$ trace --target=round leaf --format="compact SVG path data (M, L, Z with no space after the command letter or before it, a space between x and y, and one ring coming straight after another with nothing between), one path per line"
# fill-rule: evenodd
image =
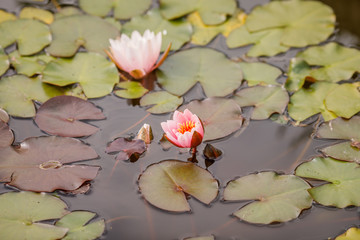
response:
M354 162L360 163L360 149L354 146L352 146L351 142L343 142L337 144L326 147L320 150L325 156L345 161Z
M297 91L302 87L305 82L306 78L310 77L311 67L303 60L299 58L292 58L290 61L288 73L288 77L286 81L285 86L288 91ZM310 78L312 81L313 79Z
M358 190L360 187L360 169L358 163L340 161L330 158L326 158L316 157L310 161L302 164L297 167L295 172L297 176L326 181L327 183L317 187L311 188L309 192L315 201L326 206L334 206L340 208L344 208L348 206L360 206L360 193Z
M83 46L87 51L100 53L105 55L104 49L107 49L109 45L109 39L114 39L120 35L119 31L116 27L105 20L98 17L86 15L72 15L72 16L57 18L50 26L53 37L53 40L51 44L46 50L52 55L60 57L70 57L75 54L80 46Z
M263 85L280 85L276 81L277 78L282 74L281 70L275 67L265 63L257 62L240 62L239 64L242 70L244 78L247 82L249 86L253 86L258 84Z
M93 103L87 101L73 96L59 96L50 99L41 105L37 112L35 120L40 129L50 134L68 137L79 137L91 135L98 131L98 128L78 120L94 120L105 119L105 117L100 109L96 107Z
M139 139L131 140L124 138L117 138L107 146L106 151L108 153L110 153L119 152L119 153L116 158L116 160L126 160L130 159L130 161L136 161L139 157L140 155L146 151L146 145L144 141Z
M162 37L162 42L161 51L165 51L170 42L171 44L171 50L175 50L179 49L183 45L190 40L192 32L191 24L182 20L178 20L170 21L163 18L160 13L158 9L152 9L146 15L138 16L133 18L122 27L122 32L130 36L132 32L136 30L143 34L146 29L150 29L152 31L156 33L160 32L165 33Z
M338 236L337 236L335 240L355 240L360 239L360 229L358 228L353 227L349 229L344 233Z
M183 98L171 94L165 91L159 91L157 92L152 92L148 94L141 98L140 103L142 107L150 106L151 107L146 110L149 112L155 114L160 114L174 111L175 110L183 103Z
M6 111L0 108L0 120L6 123L9 121L9 116Z
M138 82L132 81L125 81L118 84L117 83L117 87L121 88L121 90L115 90L114 92L117 96L128 99L137 99L141 97L149 91L148 89L144 88L142 84Z
M316 136L320 138L335 139L341 139L350 140L356 142L360 142L360 117L358 116L354 116L354 117L348 120L340 118L335 119L325 123L321 124L319 128L317 129Z
M209 205L218 195L218 183L209 172L190 162L184 162L176 160L166 160L155 164L150 165L139 177L139 188L145 199L153 205L159 208L170 211L179 212L186 212L191 210L187 200L185 193L190 195L202 202Z
M235 95L234 99L241 107L250 106L254 106L254 108L251 115L251 119L257 120L261 120L269 118L273 113L277 113L282 114L287 106L289 99L288 93L283 87L270 85L268 86L256 86L242 89Z
M31 79L25 76L21 75L14 75L9 77L5 77L0 80L0 107L7 111L10 115L20 117L31 117L35 116L35 107L33 101L35 100L40 102L44 102L50 98L62 94L62 92L58 88L43 83L38 79Z
M60 59L50 62L43 71L43 82L44 82L60 86L64 86L75 83L79 83L81 86L85 94L89 98L95 98L104 96L112 92L113 87L119 80L118 72L114 64L108 61L104 56L94 53L78 53L73 59Z
M23 19L36 19L41 21L47 24L51 24L53 22L54 18L53 14L49 11L43 9L32 7L24 7L20 12L19 17Z
M7 12L1 9L0 10L0 23L10 20L16 20L17 18L14 14L10 13Z
M311 186L303 180L293 175L279 175L273 172L261 172L263 173L251 174L229 182L224 191L224 200L236 201L245 200L255 200L255 201L246 205L234 213L235 216L243 220L251 223L268 224L275 222L286 222L298 217L302 210L310 208L312 204L312 200L307 191Z
M37 223L40 221L60 218L67 213L67 206L61 199L50 195L28 192L11 192L0 195L0 239L24 240L25 235L28 240L48 239L49 240L62 238L68 230L67 228L59 227L43 223Z
M0 121L0 148L6 147L11 145L12 144L14 140L14 136L12 132L7 123L6 123L1 120Z
M4 74L8 69L10 64L8 56L7 56L4 51L0 46L0 76Z
M157 73L158 81L164 89L176 95L183 95L189 90L198 82L201 84L207 97L216 96L225 96L231 93L240 86L242 79L242 75L240 67L237 63L233 62L227 58L224 54L214 50L206 48L194 48L182 51L169 56L166 60L158 69Z
M193 113L197 115L201 120L203 124L205 132L203 140L206 141L217 139L227 136L241 128L243 120L241 113L241 109L237 103L233 100L229 99L217 98L208 98L202 101L195 100L186 105L182 106L179 110L189 109Z

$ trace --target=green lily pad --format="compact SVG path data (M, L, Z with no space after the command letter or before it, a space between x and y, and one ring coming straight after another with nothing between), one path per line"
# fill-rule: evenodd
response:
M316 157L310 161L302 164L296 168L295 173L297 176L329 182L320 186L309 189L309 192L315 201L326 206L334 206L340 208L344 208L348 206L360 206L360 193L358 190L360 187L360 171L359 164L352 162L346 162L328 158Z
M0 76L2 75L8 70L10 63L8 56L9 55L6 55L4 51L0 46Z
M125 82L121 82L116 85L119 88L121 88L121 90L115 90L114 93L116 95L123 98L130 99L137 99L141 97L149 91L148 89L144 88L142 84L138 82L132 81L123 81Z
M174 111L175 110L183 103L183 98L178 96L173 95L165 91L158 91L156 92L152 92L145 95L145 96L140 99L140 105L143 107L151 106L146 110L149 112L155 114L160 114Z
M336 237L335 240L356 240L360 239L360 229L358 228L353 227L349 229L344 233Z
M233 16L221 24L219 25L208 25L204 24L199 13L198 12L194 12L187 17L187 19L193 26L193 34L191 40L192 44L202 45L206 45L214 38L219 34L221 34L227 38L231 31L241 26L245 23L246 14L239 9L235 12Z
M218 181L207 171L190 162L184 162L176 160L165 160L158 163L150 165L140 176L138 181L140 190L145 199L153 205L159 208L170 211L179 212L187 212L191 210L186 197L185 193L192 196L205 204L209 204L218 196Z
M158 81L164 89L176 95L180 96L184 94L194 86L198 82L201 84L207 97L218 96L225 96L231 93L240 86L242 79L241 67L236 63L228 59L223 53L207 48L193 48L191 49L182 51L169 56L163 64L158 68L157 72Z
M59 86L64 86L76 83L80 84L85 94L89 98L96 98L104 96L111 93L115 84L119 81L119 77L117 69L115 65L107 60L104 56L94 53L77 53L73 59L60 59L50 62L43 71L43 82L53 84Z
M224 200L235 201L256 200L246 205L234 213L235 216L247 222L261 224L269 224L275 222L284 222L289 221L298 217L302 210L310 208L312 205L312 199L307 191L311 186L300 178L293 175L279 175L274 172L260 172L262 173L252 174L230 181L227 185L224 191Z
M0 239L24 240L22 239L35 240L42 239L47 240L60 239L67 233L68 229L44 223L40 223L40 221L55 219L60 218L68 212L66 204L59 198L49 195L30 192L9 192L0 195Z
M331 83L324 82L317 82L312 84L309 89L301 89L293 94L290 98L290 102L288 106L288 112L291 118L297 121L302 121L318 113L321 113L325 121L333 119L337 117L337 115L328 109L325 104L325 100L329 93L335 89L340 85Z
M104 50L109 48L109 39L114 39L120 35L119 31L116 27L105 20L95 16L85 15L77 15L79 14L70 16L58 18L50 25L51 31L53 36L53 40L47 50L51 55L61 57L70 57L75 54L80 46L83 46L87 51L105 54Z
M192 32L191 24L181 19L172 21L167 20L162 17L158 9L152 9L146 15L138 16L133 18L128 22L123 25L122 32L130 36L132 32L136 30L143 34L146 29L150 29L152 31L156 33L161 32L166 32L162 36L162 42L161 51L165 51L170 42L171 44L171 50L176 50L178 49L187 42L190 41Z
M360 163L360 149L355 146L352 145L351 142L347 141L348 142L344 142L336 144L320 149L320 150L325 156L345 161L354 162Z
M113 8L113 13L115 18L120 19L128 19L135 16L139 15L146 11L150 6L152 2L151 0L134 0L130 1L124 0L104 0L100 1L96 0L80 0L79 3L81 9L90 14L103 17L107 15Z
M221 23L226 20L227 16L231 15L235 12L236 6L236 0L222 0L220 5L218 0L185 0L181 1L173 0L160 0L160 7L162 15L167 19L174 19L178 18L195 11L199 12L200 15L203 22L208 25L216 25Z
M97 215L91 212L83 211L74 211L66 215L56 222L55 226L69 229L69 230L63 240L74 240L72 239L81 240L91 240L96 239L102 235L105 229L105 223L103 219L95 222L87 223Z
M359 116L355 116L348 120L340 118L335 119L329 122L328 122L321 124L316 133L316 137L330 139L339 139L350 140L354 142L354 143L359 142L360 142L360 118Z
M265 63L257 62L240 62L239 64L243 72L244 78L247 82L249 86L253 86L258 84L263 85L279 85L279 84L276 80L282 73L282 71L276 67L270 65Z
M310 79L312 83L313 82L315 81L310 76L310 67L308 63L307 63L303 60L299 58L292 58L290 61L288 73L288 77L286 81L285 86L287 90L292 92L297 91L304 85L306 79Z
M201 120L203 124L205 132L204 134L203 141L207 141L221 138L227 136L241 128L243 120L241 109L237 103L233 99L215 98L208 98L201 101L196 100L189 103L185 105L180 108L181 111L188 109L193 113L197 115Z
M49 11L43 9L32 7L25 7L20 11L19 18L26 19L36 19L45 23L49 25L50 24L53 22L54 18L53 14Z
M22 74L30 77L36 74L41 74L47 63L51 61L56 59L46 54L42 54L33 56L21 56L18 51L14 51L9 54L10 60L11 65L15 68L18 74Z
M0 10L0 23L10 20L16 20L17 18L14 14L7 12L1 9Z
M61 19L59 18L66 17L76 15L83 15L83 13L79 8L72 6L67 6L63 7L59 10L56 12L54 16L56 20Z
M266 86L256 86L242 89L235 95L234 99L241 107L250 106L254 106L254 108L251 115L251 119L257 120L261 120L269 118L273 113L277 113L282 114L284 111L289 101L289 96L287 92L283 87L271 85Z
M2 36L0 39L0 45L4 48L16 42L17 42L18 46L18 50L21 55L31 55L36 53L42 50L46 46L50 44L52 37L49 28L46 24L36 20L30 19L19 19L17 20L11 20L0 23L0 35Z
M0 81L0 107L7 111L10 115L18 117L31 117L35 116L35 107L33 101L44 102L51 98L55 96L62 95L62 91L55 87L47 84L42 83L40 79L32 79L22 75L15 75L8 77L3 77Z

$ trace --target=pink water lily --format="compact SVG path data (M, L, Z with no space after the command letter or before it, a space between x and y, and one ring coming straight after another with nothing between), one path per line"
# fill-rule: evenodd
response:
M191 113L187 108L183 113L179 111L175 111L173 116L173 120L167 120L167 122L162 122L161 125L165 133L165 138L173 144L178 147L185 148L196 148L202 141L204 133L204 129L201 121L196 115Z
M129 73L133 77L137 79L142 78L155 69L161 65L167 56L170 50L171 45L170 43L168 47L160 60L156 63L159 57L161 49L162 39L162 33L160 32L156 34L147 29L142 36L138 31L133 31L130 38L126 35L122 33L121 37L115 40L109 38L110 44L110 52L106 51L111 60L116 64L119 69Z

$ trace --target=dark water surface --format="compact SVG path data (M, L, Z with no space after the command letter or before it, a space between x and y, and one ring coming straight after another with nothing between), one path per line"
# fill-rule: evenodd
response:
M163 151L158 142L163 134L160 123L170 118L170 114L160 115L148 115L145 110L137 106L129 106L128 101L112 95L91 101L102 108L107 120L90 122L102 129L92 136L82 139L96 150L100 158L86 163L102 166L97 178L93 181L91 190L87 195L67 196L60 196L69 206L70 210L85 210L94 211L107 220L107 232L102 238L107 239L179 239L192 236L213 234L218 239L256 240L260 239L312 240L334 237L353 225L359 224L358 208L339 209L324 207L314 204L312 208L303 212L299 218L287 223L264 226L253 225L242 222L230 215L246 203L225 203L221 201L223 189L228 181L238 176L242 176L259 171L271 170L291 174L298 164L318 154L315 150L328 142L311 138L313 127L301 127L283 126L271 121L252 121L241 135L231 137L211 143L224 152L222 159L210 166L209 171L220 181L221 187L220 196L210 207L190 198L192 213L184 214L174 214L156 209L143 200L137 189L137 177L150 164L166 159L186 160L190 155L186 153L180 154L177 148L173 147L168 151ZM135 163L120 162L111 175L115 163L114 156L104 153L106 144L124 131L122 137L129 133L135 133L143 123L149 123L153 128L154 140L145 155ZM335 0L323 0L334 8L341 30L334 39L352 46L358 45L359 29L356 25L359 21L358 11L360 7L360 2L356 0L339 1ZM46 135L29 119L12 118L9 123L15 134L17 143L28 137ZM247 48L229 50L220 36L209 45L227 53L231 57L240 56L245 53ZM270 63L278 66L285 70L288 57L294 55L294 50L288 53L265 59ZM248 12L256 5L269 1L259 0L239 0L239 6ZM1 0L0 8L16 11L20 8L14 0ZM203 97L201 90L198 86L185 96L186 101ZM131 130L126 130L143 117L147 118ZM198 154L199 164L204 167L204 158ZM1 185L0 192L6 192L10 189ZM202 152L203 144L198 150Z

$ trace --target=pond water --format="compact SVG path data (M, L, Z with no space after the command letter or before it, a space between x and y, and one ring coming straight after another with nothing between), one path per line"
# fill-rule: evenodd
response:
M70 196L59 194L72 210L87 210L95 212L107 221L106 232L100 239L180 239L187 237L212 234L218 239L237 239L241 240L274 239L310 240L315 239L328 239L336 236L348 228L359 223L358 208L353 207L344 209L331 208L313 204L312 208L303 212L298 219L286 223L262 226L245 223L230 215L246 202L223 203L221 193L227 182L237 177L260 171L273 170L281 173L292 174L296 166L318 154L317 149L329 142L311 138L313 126L303 127L283 126L270 120L262 121L251 121L245 130L238 136L236 134L224 139L210 142L224 152L222 158L207 168L219 181L221 186L220 195L209 207L192 198L190 202L192 213L175 214L160 210L152 206L143 199L138 190L137 181L139 175L148 165L167 159L185 160L191 155L179 152L178 148L174 147L165 152L158 143L163 133L159 123L170 118L171 114L157 115L150 115L141 107L132 105L130 101L112 95L90 101L101 107L107 120L90 122L102 129L95 134L82 140L92 146L100 157L87 163L101 166L101 171L92 184L90 192L84 195ZM148 151L135 163L121 162L115 167L114 156L105 153L106 145L116 137L136 133L143 123L151 124L154 134L154 139ZM360 20L356 10L360 9L360 3L356 0L339 1L333 0L321 1L333 7L338 19L339 34L331 38L351 46L358 46L360 34L357 24ZM30 137L47 135L34 124L32 119L11 118L9 125L15 133L16 143ZM221 36L209 44L232 57L242 56L248 48L229 50ZM288 60L296 51L289 52L270 58L263 58L268 62L286 70ZM255 6L267 2L263 0L239 0L239 6L248 12ZM185 101L204 98L201 87L197 86L185 95ZM17 11L21 6L14 1L7 0L0 3L0 7L12 11ZM204 144L198 150L199 165L205 167L203 155L201 155ZM0 192L8 192L9 188L1 185Z

